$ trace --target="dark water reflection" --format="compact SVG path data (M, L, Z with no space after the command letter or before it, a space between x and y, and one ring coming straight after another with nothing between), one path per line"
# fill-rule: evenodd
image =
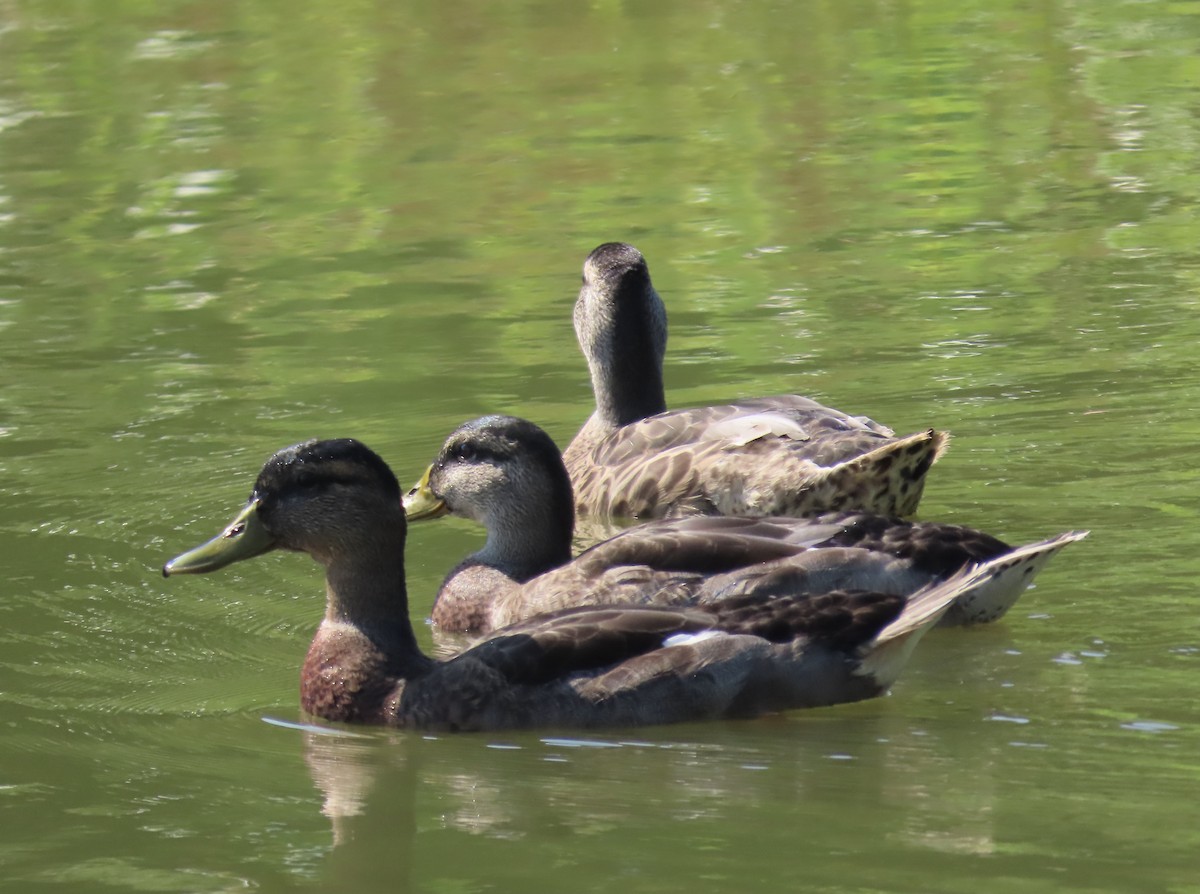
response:
M1185 890L1195 879L1196 671L1200 634L1195 618L1198 287L1195 76L1200 20L1185 3L895 3L419 4L8 0L0 5L0 510L5 588L0 612L0 886L18 890L717 890L944 891ZM921 514L976 525L1018 542L1086 526L1094 535L1059 558L1003 626L931 635L889 699L749 723L626 732L431 739L373 731L336 737L266 724L262 717L296 721L296 671L321 609L317 569L297 557L272 557L210 579L162 582L157 566L223 525L272 450L310 436L356 436L372 444L410 482L457 423L490 410L529 415L564 444L586 415L590 396L569 323L582 257L606 239L632 240L646 253L672 316L667 390L673 405L800 391L904 429L949 427L956 441L931 479ZM413 531L408 556L414 611L424 613L445 570L481 540L470 524L448 521Z

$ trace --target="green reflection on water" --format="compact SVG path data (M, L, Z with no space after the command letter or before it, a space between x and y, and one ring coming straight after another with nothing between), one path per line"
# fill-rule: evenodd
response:
M1189 890L1197 844L1187 796L1198 776L1193 680L1200 639L1194 616L1197 272L1195 89L1200 23L1188 3L456 4L9 1L0 11L0 523L8 542L0 617L0 862L13 889L280 890L300 884L327 890L747 890ZM936 423L958 437L931 479L922 514L978 525L1015 541L1088 526L1094 538L1058 560L1004 626L975 634L931 636L890 699L763 722L644 731L622 748L569 747L534 735L513 740L309 737L261 723L262 715L296 719L296 669L321 609L316 567L279 557L210 580L161 582L161 560L210 535L245 496L258 466L275 448L313 435L362 437L412 480L455 424L489 410L529 415L564 444L589 410L587 380L570 331L570 308L585 253L607 239L633 240L647 255L672 317L667 388L675 405L795 390L909 430ZM468 524L415 531L408 564L415 609L425 611L441 574L480 539Z

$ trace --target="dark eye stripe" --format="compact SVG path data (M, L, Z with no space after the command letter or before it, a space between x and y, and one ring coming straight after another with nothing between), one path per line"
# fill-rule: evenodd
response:
M467 462L492 462L497 461L501 458L500 454L487 447L472 443L461 443L451 448L448 452L451 459Z

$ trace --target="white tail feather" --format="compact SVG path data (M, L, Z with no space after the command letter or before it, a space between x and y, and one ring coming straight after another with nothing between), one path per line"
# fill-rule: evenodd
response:
M1000 564L996 572L961 595L942 620L943 626L968 625L995 621L1006 613L1031 584L1034 578L1050 559L1068 544L1084 539L1089 533L1085 531L1075 531L1019 547L993 561ZM991 564L986 562L981 568Z
M973 594L1010 575L1015 568L1027 580L1055 553L1067 544L1085 538L1088 532L1070 532L1054 538L1017 548L1006 554L960 572L944 581L924 588L911 596L900 616L881 630L861 660L858 673L871 676L882 686L890 686L899 675L920 637L932 627L961 599L970 599Z

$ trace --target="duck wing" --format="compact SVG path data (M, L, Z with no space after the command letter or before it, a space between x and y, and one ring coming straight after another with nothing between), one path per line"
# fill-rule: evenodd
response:
M840 525L795 526L804 530L791 531L789 526L751 518L710 516L652 522L627 529L609 540L587 549L573 561L586 573L598 574L601 570L618 566L642 565L661 571L679 571L711 574L795 555L810 547L829 541L841 533Z
M625 425L599 443L592 453L592 459L602 464L620 464L634 457L685 446L711 445L726 450L743 448L754 441L779 439L812 447L823 438L846 435L845 442L861 446L853 455L895 436L891 430L864 417L854 417L799 396L785 395L776 397L753 399L733 404L671 410Z
M857 509L903 516L914 511L922 492L925 474L944 450L949 436L930 430L894 440L871 429L844 426L840 420L820 419L817 423L780 434L779 413L746 412L744 407L718 407L665 413L619 428L588 451L569 450L564 456L576 491L576 502L579 512L632 517L655 517L706 514L751 516L804 515L841 509Z
M835 649L851 649L872 639L904 610L905 600L902 596L856 591L841 591L814 596L786 597L765 601L754 594L730 598L702 608L640 606L580 608L542 615L498 631L494 636L454 660L478 661L502 674L511 684L541 684L582 672L612 666L659 649L686 644L706 634L747 635L778 644L817 639Z

